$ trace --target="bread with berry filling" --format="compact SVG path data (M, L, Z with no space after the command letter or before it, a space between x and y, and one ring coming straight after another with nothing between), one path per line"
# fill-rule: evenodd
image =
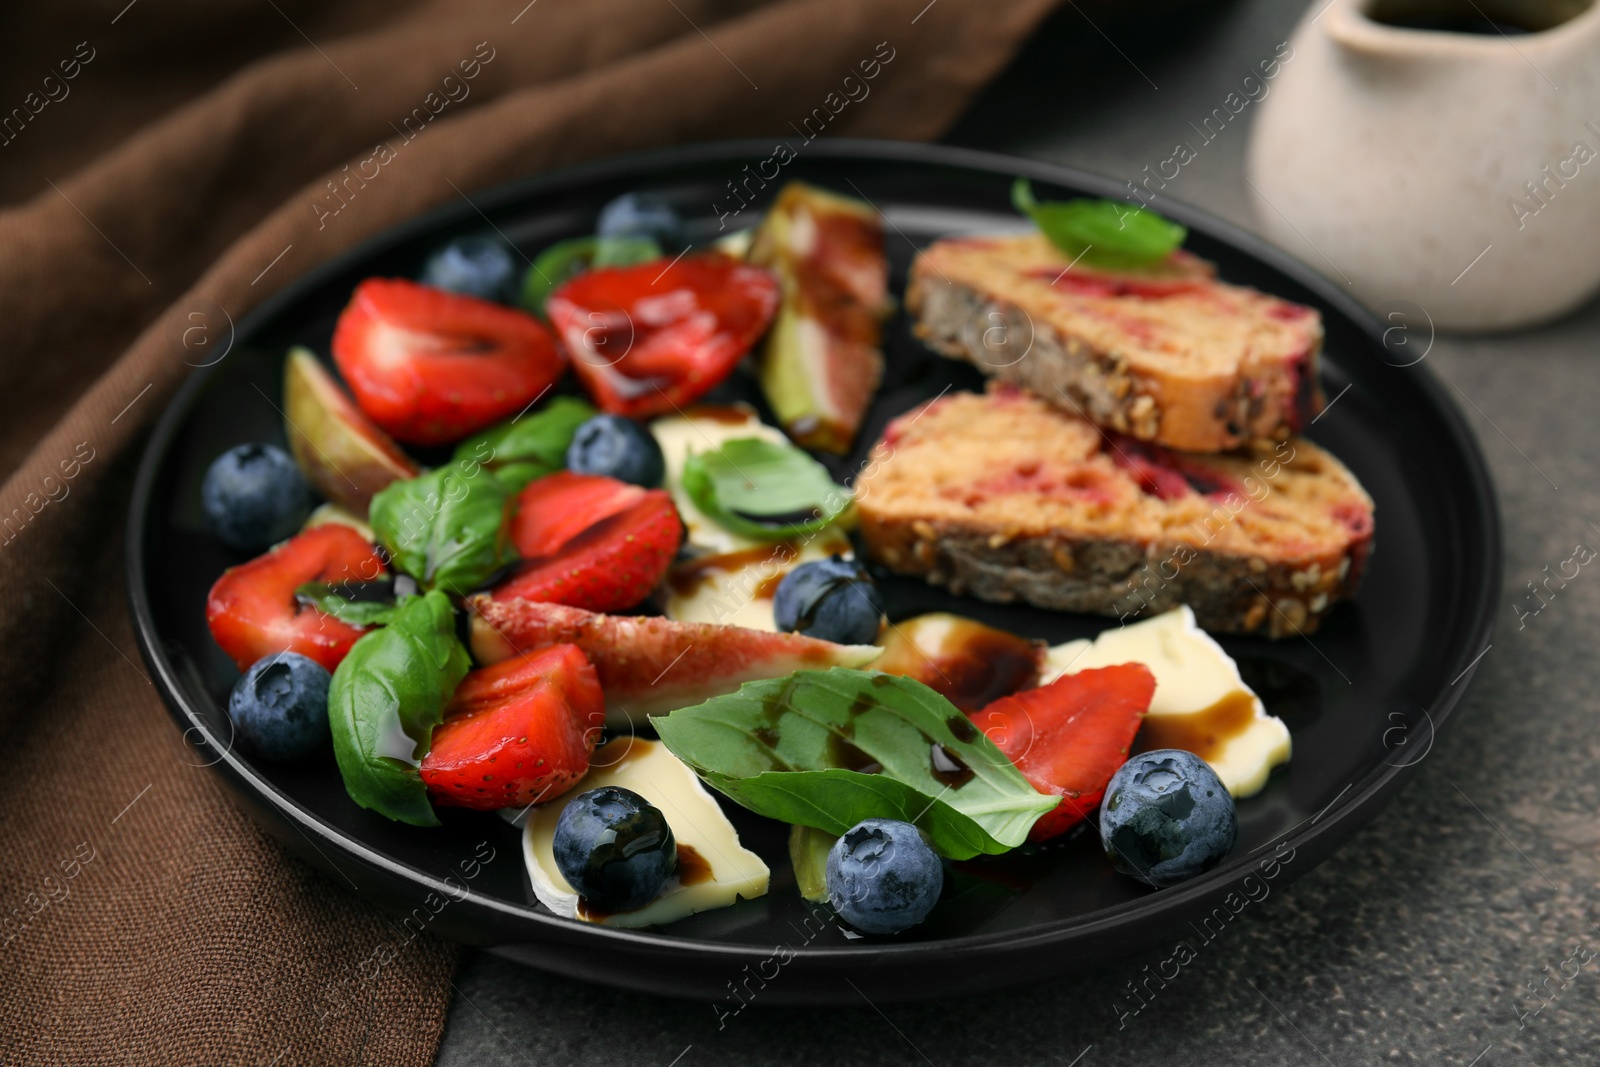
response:
M1333 455L1297 436L1227 455L1180 453L1095 426L1013 386L992 384L988 394L952 393L891 421L855 487L861 534L871 556L886 567L980 599L1133 618L1188 603L1205 630L1280 636L1314 631L1334 602L1354 594L1370 551L1374 528L1374 504L1355 478Z
M1015 236L953 238L937 242L919 254L911 270L906 299L919 336L940 354L967 360L992 377L1026 386L1053 404L1111 430L1174 449L1198 452L1225 451L1258 440L1284 440L1322 408L1316 369L1324 332L1317 311L1258 291L1217 281L1213 265L1181 249L1149 267L1113 271L1073 262L1039 233Z

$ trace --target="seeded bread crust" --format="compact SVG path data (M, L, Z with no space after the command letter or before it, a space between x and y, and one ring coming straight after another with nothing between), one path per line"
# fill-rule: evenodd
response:
M1137 272L1107 273L1073 265L1040 234L1013 237L959 238L937 242L919 255L912 268L906 297L919 337L940 354L969 361L990 376L1027 387L1056 406L1111 429L1186 452L1223 452L1257 439L1284 440L1322 407L1316 368L1324 335L1316 311L1253 290L1217 282L1211 264L1179 251L1162 265Z
M1274 638L1314 632L1335 601L1355 594L1371 545L1371 501L1350 473L1330 455L1303 439L1260 448L1255 455L1183 457L1227 477L1255 478L1251 502L1214 493L1170 502L1153 499L1108 454L1098 430L1004 385L987 396L956 393L892 422L858 482L859 529L870 556L888 568L979 599L1132 619L1188 603L1202 628L1220 633L1255 633ZM971 471L992 480L1017 463L1019 440L1038 443L1039 467L1069 472L1053 484L1083 483L1085 493L1105 492L1074 520L1075 500L1057 504L1028 491L970 505L961 499ZM953 456L995 455L995 441L1009 428L1010 441L992 463ZM1294 515L1301 508L1308 514L1302 530L1297 530ZM1257 528L1271 528L1278 540L1261 537ZM1271 508L1271 522L1258 521Z

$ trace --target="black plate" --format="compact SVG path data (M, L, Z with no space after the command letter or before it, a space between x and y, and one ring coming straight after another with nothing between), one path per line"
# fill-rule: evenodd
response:
M189 380L157 427L139 471L128 533L128 581L141 647L179 726L264 824L294 850L367 896L415 917L408 924L562 973L636 989L736 1004L733 987L769 1003L857 1000L847 978L875 1001L927 997L1002 986L1096 965L1174 936L1203 936L1271 881L1281 884L1321 861L1391 796L1446 722L1487 639L1502 566L1498 514L1485 464L1467 427L1426 367L1407 365L1423 338L1394 335L1318 274L1251 236L1193 209L1165 201L1167 213L1192 228L1187 247L1218 264L1223 277L1320 308L1326 325L1325 386L1337 402L1309 431L1353 469L1378 504L1377 550L1357 599L1336 609L1313 640L1223 639L1293 734L1294 758L1259 795L1241 803L1237 853L1223 866L1180 887L1154 892L1113 873L1090 832L1051 847L960 866L929 922L897 940L853 939L798 897L786 858L784 827L733 809L742 836L774 869L770 895L649 932L623 932L554 918L532 900L514 830L491 815L445 811L443 830L411 829L355 807L331 763L291 770L263 764L232 744L224 703L237 671L210 639L202 615L207 588L236 558L204 532L197 490L207 463L228 446L251 440L283 441L278 402L283 351L298 342L326 354L334 319L357 282L373 274L414 276L427 253L448 238L494 226L530 255L553 240L589 232L601 204L624 191L647 188L671 198L704 238L754 222L773 185L738 215L731 187L760 189L755 174L773 171L769 143L698 146L584 167L503 187L397 228L297 281L240 322L230 351ZM807 144L782 173L867 198L885 213L897 292L916 246L952 233L1017 226L1007 188L1019 173L1040 182L1040 195L1121 195L1113 181L1031 161L948 148L885 143ZM897 319L889 330L888 373L864 437L868 445L889 417L947 388L981 387L972 368L930 355ZM887 583L893 617L949 609L1052 642L1096 633L1109 620L968 600L904 580ZM737 375L723 395L751 395L749 376Z

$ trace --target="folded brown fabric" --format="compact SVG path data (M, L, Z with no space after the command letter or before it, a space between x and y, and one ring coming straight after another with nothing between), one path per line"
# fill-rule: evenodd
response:
M284 855L237 810L172 725L139 660L124 604L120 551L128 484L144 435L182 379L219 308L235 319L301 272L403 218L527 173L629 150L693 140L783 132L821 102L863 57L894 52L868 101L841 114L830 135L936 137L1006 60L1055 0L669 0L275 3L268 8L105 1L36 6L0 48L0 196L33 198L0 214L0 462L10 474L0 491L0 669L7 688L0 715L11 755L0 789L7 829L0 870L0 1063L423 1063L431 1062L447 1005L455 950L427 936L410 937L372 906ZM330 186L387 144L392 158L352 196L330 197Z

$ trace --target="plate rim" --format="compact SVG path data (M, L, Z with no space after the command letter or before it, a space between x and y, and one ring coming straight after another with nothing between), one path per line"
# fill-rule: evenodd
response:
M578 923L446 882L386 855L314 816L259 775L210 732L187 698L174 665L160 646L144 570L145 532L158 474L197 396L223 361L219 359L190 373L168 403L143 449L131 496L124 541L126 592L140 653L157 681L157 689L187 742L214 757L206 766L230 777L234 788L247 792L250 808L265 803L318 850L312 834L347 858L428 891L531 926L527 934L488 943L509 948L539 943L538 934L557 942L601 942L637 950L722 958L733 964L766 959L771 951L760 944L735 944ZM242 316L234 327L234 343L251 334L355 263L421 235L564 187L716 162L747 162L771 154L772 141L764 137L690 144L630 153L514 179L462 197L379 231L294 278ZM1234 857L1200 878L1117 906L1023 928L917 942L792 948L794 958L821 964L919 956L992 955L1074 938L1100 937L1137 929L1172 912L1192 912L1257 865L1253 854ZM1504 565L1503 531L1498 496L1482 449L1465 416L1433 371L1419 363L1408 368L1445 423L1450 451L1461 461L1487 563L1481 580L1463 592L1462 612L1472 615L1465 642L1446 669L1462 673L1425 707L1435 737L1451 721L1477 671L1482 654L1472 652L1490 641ZM931 166L1025 177L1125 200L1123 184L1107 176L1052 162L950 145L864 139L833 139L806 144L804 159ZM1293 279L1357 327L1374 347L1381 347L1384 327L1369 310L1309 265L1253 233L1193 205L1168 198L1162 213ZM1411 778L1420 761L1396 764L1379 761L1316 816L1265 842L1315 854L1311 864L1295 864L1285 883L1307 872L1380 811L1390 795ZM366 902L384 906L375 893L357 890Z

